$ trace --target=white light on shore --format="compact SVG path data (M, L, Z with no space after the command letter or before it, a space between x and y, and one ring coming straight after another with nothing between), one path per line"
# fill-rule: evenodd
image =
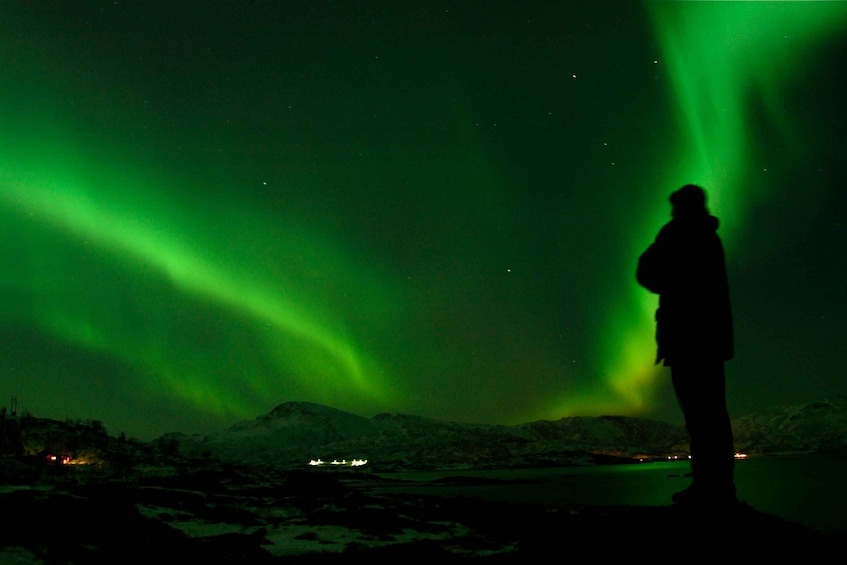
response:
M342 466L350 466L352 467L363 466L367 464L368 460L364 459L353 459L348 462L345 458L340 461L340 460L334 459L330 462L331 465ZM326 464L322 459L318 458L319 459L311 459L309 463L310 466L320 466Z

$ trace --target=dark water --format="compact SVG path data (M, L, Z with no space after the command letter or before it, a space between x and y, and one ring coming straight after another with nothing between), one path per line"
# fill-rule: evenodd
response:
M684 475L690 470L687 460L653 463L571 468L401 473L387 473L380 476L416 482L396 489L445 496L470 496L495 500L556 506L568 504L657 506L670 504L672 494L688 485L690 480ZM735 476L739 499L757 509L827 532L847 531L847 454L818 454L814 455L765 457L737 460ZM458 476L507 482L497 484L464 485L460 486L419 484L451 476Z

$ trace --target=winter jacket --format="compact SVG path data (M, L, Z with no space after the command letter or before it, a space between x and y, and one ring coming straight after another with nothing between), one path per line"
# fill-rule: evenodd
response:
M639 258L636 275L639 284L659 296L659 307L656 313L657 364L662 360L667 367L676 362L730 360L734 354L732 319L724 250L717 232L719 223L716 217L706 214L675 218L662 228L654 241Z

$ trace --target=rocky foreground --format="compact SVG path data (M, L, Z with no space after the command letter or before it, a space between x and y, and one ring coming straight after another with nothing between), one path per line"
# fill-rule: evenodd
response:
M285 403L268 414L203 438L172 434L148 444L123 437L112 438L98 422L60 422L30 417L0 420L0 504L5 524L0 530L0 564L112 564L130 559L160 563L317 563L359 560L381 563L411 561L522 563L551 560L672 559L688 557L814 559L844 547L847 531L827 534L761 511L744 503L728 508L684 508L673 506L618 506L553 505L553 497L543 505L431 494L446 491L438 485L390 481L382 477L396 470L451 470L451 486L479 486L461 471L512 465L557 466L611 464L643 456L672 454L686 447L683 431L667 424L625 417L572 418L513 427L456 424L402 415L383 415L368 419L311 403ZM842 452L847 424L847 398L769 411L736 422L736 444L751 454ZM309 456L328 458L373 457L372 471L305 469ZM499 482L496 488L509 489L513 484Z
M116 563L127 559L165 563L339 563L353 559L379 563L411 561L518 563L567 558L613 559L713 556L803 558L824 557L847 540L846 534L824 534L740 504L734 508L688 509L671 506L568 506L554 508L462 498L424 496L387 488L374 476L297 471L261 478L206 472L125 481L4 487L0 499L6 523L0 532L0 563Z

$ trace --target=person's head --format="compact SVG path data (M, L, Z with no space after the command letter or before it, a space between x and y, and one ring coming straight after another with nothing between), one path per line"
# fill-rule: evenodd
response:
M687 184L671 194L669 199L672 206L672 217L676 218L700 216L707 215L708 211L706 204L706 194L703 188L697 185L691 184Z

